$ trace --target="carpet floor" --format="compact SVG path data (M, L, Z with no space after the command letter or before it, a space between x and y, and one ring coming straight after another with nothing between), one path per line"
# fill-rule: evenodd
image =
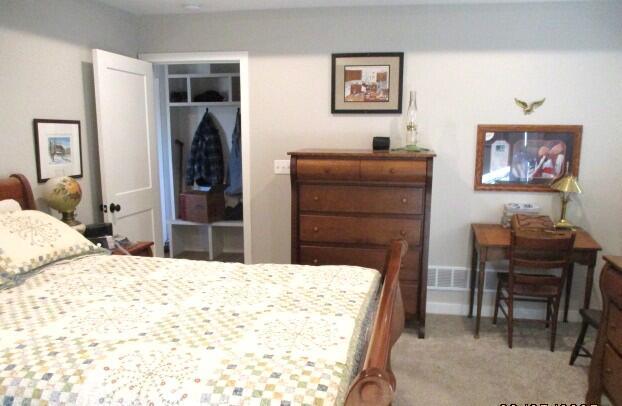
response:
M480 339L473 339L474 320L458 316L428 315L425 339L419 340L413 330L406 330L397 342L392 355L392 365L398 384L395 405L400 406L435 405L484 406L506 404L582 404L587 388L589 358L579 357L574 366L569 365L570 353L577 337L580 323L559 323L556 352L549 352L549 331L541 324L525 321L514 325L514 349L507 348L506 322L501 319L495 327L489 318L482 318ZM593 345L595 331L590 328L586 341L589 348Z

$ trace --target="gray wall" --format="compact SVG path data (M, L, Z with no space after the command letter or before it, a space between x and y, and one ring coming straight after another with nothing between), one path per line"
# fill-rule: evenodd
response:
M553 216L558 216L559 200L555 194L473 192L476 127L478 123L584 124L580 179L586 192L571 204L569 217L592 232L609 253L622 252L622 190L619 184L622 174L619 155L622 150L622 23L622 3L613 2L495 4L400 7L320 9L140 17L139 52L214 51L250 51L250 110L252 190L253 256L254 261L289 262L290 249L289 178L273 174L272 160L286 158L287 151L308 147L369 147L373 135L398 135L403 119L395 115L378 116L330 115L330 54L334 52L405 51L405 90L417 89L423 142L436 150L432 211L430 264L442 266L467 266L470 222L499 222L502 204L511 201L535 202ZM531 116L524 116L514 104L514 96L530 101L546 97L546 104ZM446 294L438 300L465 304L464 294ZM584 273L579 271L575 280L582 281Z
M135 17L115 9L88 2L69 0L0 0L0 100L0 176L4 177L11 173L20 172L26 175L32 183L36 197L40 197L40 188L37 183L32 119L37 118L81 120L83 170L84 176L80 181L84 197L78 209L78 219L88 224L99 217L98 210L100 192L91 48L99 48L132 56L137 54L137 27ZM45 208L44 203L39 200L40 208Z

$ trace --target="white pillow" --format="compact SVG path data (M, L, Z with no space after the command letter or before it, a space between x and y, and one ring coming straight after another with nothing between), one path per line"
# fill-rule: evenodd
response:
M45 213L33 209L0 214L0 276L12 278L36 269L52 262L86 253L99 251L100 249L93 244L78 232L59 220Z
M16 211L20 211L22 210L20 205L16 200L10 199L6 199L4 200L0 200L0 213L7 213Z

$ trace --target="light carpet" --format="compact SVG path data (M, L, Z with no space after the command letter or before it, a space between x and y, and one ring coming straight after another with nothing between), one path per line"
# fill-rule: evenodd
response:
M589 359L580 356L573 367L569 365L570 354L578 334L580 323L558 323L557 347L554 353L549 351L549 330L542 324L526 321L515 324L513 350L507 347L506 323L502 318L495 327L489 318L482 318L480 339L473 339L474 319L458 316L428 315L425 339L419 340L413 330L406 330L394 347L392 363L398 386L394 404L398 406L441 405L479 406L507 404L580 404L584 402L587 386ZM586 342L589 348L594 344L595 330L589 328Z

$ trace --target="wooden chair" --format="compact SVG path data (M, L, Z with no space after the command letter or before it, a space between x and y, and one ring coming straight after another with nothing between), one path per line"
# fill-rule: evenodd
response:
M583 344L588 327L592 327L598 330L600 325L600 321L602 316L602 311L593 309L580 309L580 314L582 318L582 324L580 332L571 355L569 364L573 366L578 356L585 357L592 357L592 355L588 349L583 346Z
M575 231L531 231L521 230L512 232L509 253L509 273L497 273L498 281L493 322L496 325L499 307L504 314L508 323L508 346L512 349L513 339L514 315L514 301L520 301L541 302L546 303L546 328L551 324L551 331L550 350L554 352L555 346L558 314L561 296L571 264L571 257L575 239ZM517 268L534 270L531 274L515 272ZM550 273L554 269L561 269L561 276ZM507 310L501 305L502 301L506 304Z

